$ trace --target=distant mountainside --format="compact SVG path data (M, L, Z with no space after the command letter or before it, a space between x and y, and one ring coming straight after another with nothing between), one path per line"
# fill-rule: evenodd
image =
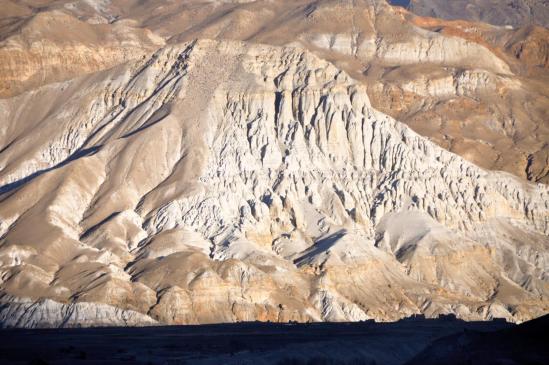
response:
M504 26L509 25L515 27L532 24L549 27L549 0L441 0L409 0L408 9L419 15L454 20L460 19L474 21L480 21L496 25Z
M441 146L484 168L505 171L535 182L549 182L549 88L549 29L531 26L514 30L492 27L485 24L418 17L398 7L390 7L384 0L296 1L174 1L157 6L155 1L44 1L39 7L31 1L0 0L6 10L0 16L0 73L0 96L8 97L39 86L108 68L143 56L166 43L175 43L200 38L243 41L276 45L298 45L333 63L367 86L370 99L374 107L403 122Z

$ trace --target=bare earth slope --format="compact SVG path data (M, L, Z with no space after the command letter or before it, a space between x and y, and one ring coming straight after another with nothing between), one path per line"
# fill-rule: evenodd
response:
M393 320L415 314L455 313L463 319L505 318L519 322L548 312L549 196L548 180L548 110L546 28L532 27L510 30L485 24L421 18L381 1L275 1L171 2L158 7L152 2L120 1L95 2L3 1L10 12L2 16L2 57L0 119L0 322L4 326L134 325L247 321L354 321L364 319Z
M32 88L48 83L67 79L87 73L111 67L124 61L141 57L163 45L163 39L146 30L133 28L122 21L112 25L87 23L59 10L39 12L21 19L22 27L16 31L4 33L0 45L0 97L12 96Z
M328 63L303 50L230 42L200 41L166 47L147 59L88 76L48 86L2 101L5 140L13 141L3 154L8 162L20 156L0 177L5 185L0 206L3 309L3 325L36 326L78 323L110 324L135 323L201 323L259 319L275 321L394 319L420 312L430 315L452 311L469 320L497 316L520 321L548 311L546 276L549 190L543 185L527 184L507 174L487 172L434 145L370 106L365 86ZM26 105L49 109L40 118ZM102 313L122 310L121 319Z
M419 15L443 18L452 20L459 19L465 19L475 21L480 21L496 25L500 25L521 26L526 24L533 23L546 27L549 27L549 2L546 0L511 0L507 1L493 0L411 0L409 3L409 9L413 12Z
M48 83L107 68L124 61L141 57L146 51L159 46L162 40L173 43L199 38L238 40L276 45L299 45L332 62L366 85L374 107L409 125L417 132L445 148L484 168L505 171L528 180L547 183L549 179L549 127L547 123L549 106L549 74L547 70L549 55L549 30L531 25L513 29L463 21L450 22L416 16L398 7L391 7L384 0L262 1L177 1L166 3L115 0L102 2L64 1L24 2L13 3L5 0L7 10L1 30L5 39L0 48L4 69L0 74L1 95L8 96ZM21 10L25 3L30 9Z

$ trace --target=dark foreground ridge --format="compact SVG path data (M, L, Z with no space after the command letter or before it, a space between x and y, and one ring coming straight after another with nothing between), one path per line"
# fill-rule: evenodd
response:
M209 325L130 328L33 329L12 329L0 331L0 363L5 364L255 364L505 364L544 364L549 357L548 342L549 314L533 321L518 326L501 321L483 322L466 322L450 317L436 319L414 318L392 323L378 323L372 322L350 323L276 324L266 323L242 323Z

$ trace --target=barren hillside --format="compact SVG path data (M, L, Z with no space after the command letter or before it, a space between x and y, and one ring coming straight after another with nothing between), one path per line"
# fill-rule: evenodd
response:
M502 317L516 323L548 313L549 210L548 161L547 29L536 26L512 30L485 24L420 17L381 1L196 1L150 2L113 0L109 1L4 1L2 14L0 129L0 322L4 326L131 325L249 321L356 321L366 319L389 321L421 313L431 317L450 312L468 320Z

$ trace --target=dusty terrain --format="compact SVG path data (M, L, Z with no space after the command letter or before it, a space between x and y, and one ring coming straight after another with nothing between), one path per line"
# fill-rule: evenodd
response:
M547 27L549 26L549 3L545 0L510 0L506 1L494 0L410 0L407 8L419 15L437 17L453 20L458 19L464 19L484 22L496 25L519 27L528 24L535 24Z
M248 321L353 321L371 319L390 321L420 313L433 317L450 312L469 321L501 317L516 323L543 315L549 310L548 262L549 258L548 117L547 29L530 25L512 30L487 24L419 17L381 1L181 1L163 2L119 1L4 1L1 17L0 128L0 322L6 327L179 324Z
M437 351L439 343L455 336L495 336L502 329L518 330L524 327L505 323L487 322L467 322L444 319L440 320L415 319L392 323L325 323L303 324L242 323L193 326L181 326L134 328L105 328L28 330L24 329L0 330L0 362L16 365L26 365L30 363L55 365L68 364L151 364L242 365L310 365L314 364L339 365L369 365L373 364L396 365L408 364L416 356L425 358L427 354L434 353L439 356L438 364L448 362L454 354L450 351ZM523 339L507 345L508 350L518 350L522 345L532 350L533 344L537 345L537 354L524 354L521 359L533 360L544 355L540 341L548 336L540 332L539 340L526 344ZM524 340L538 334L521 331ZM493 364L485 360L482 364Z

